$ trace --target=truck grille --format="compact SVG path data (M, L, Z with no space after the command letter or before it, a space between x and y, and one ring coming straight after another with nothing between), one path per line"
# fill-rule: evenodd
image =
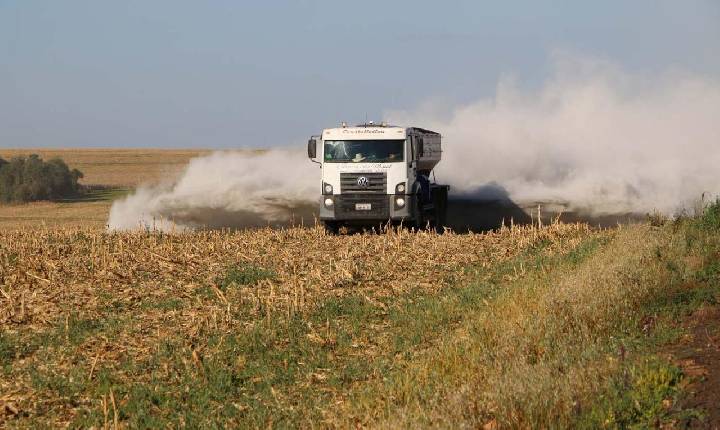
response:
M385 172L375 172L371 173L340 173L341 193L374 194L376 193L387 194L387 178ZM368 182L367 186L359 185L358 180L362 177L366 178Z
M389 197L386 195L351 194L349 195L336 196L336 217L340 219L379 219L384 220L389 218ZM371 204L371 210L356 210L356 204Z

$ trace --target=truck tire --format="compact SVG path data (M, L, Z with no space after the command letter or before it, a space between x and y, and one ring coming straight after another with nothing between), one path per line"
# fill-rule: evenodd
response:
M442 233L447 222L447 211L448 191L448 187L444 186L438 186L433 191L434 220L434 227L437 233Z
M331 235L338 235L339 233L340 226L338 222L334 221L324 221L324 226L326 234Z

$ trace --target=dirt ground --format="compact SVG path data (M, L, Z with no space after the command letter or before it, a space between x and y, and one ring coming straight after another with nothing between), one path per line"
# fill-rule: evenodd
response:
M687 397L681 400L678 407L682 409L693 409L702 411L704 415L701 419L693 419L689 424L691 428L714 429L720 429L720 305L701 307L686 321L682 324L688 333L677 344L672 346L669 352L674 361L681 367L685 375L690 378L690 384L687 388Z

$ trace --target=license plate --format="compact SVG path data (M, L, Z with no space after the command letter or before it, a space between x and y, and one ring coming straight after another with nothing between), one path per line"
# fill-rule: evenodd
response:
M371 204L369 203L356 203L355 205L355 209L359 211L367 211L371 210Z

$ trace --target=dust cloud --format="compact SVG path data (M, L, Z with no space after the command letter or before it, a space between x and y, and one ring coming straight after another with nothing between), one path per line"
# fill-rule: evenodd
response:
M192 159L184 172L176 182L152 187L141 187L133 194L114 203L111 209L108 223L110 230L122 230L142 228L164 230L180 230L196 227L232 227L275 226L313 222L313 212L316 208L320 190L318 165L310 163L303 151L284 148L270 150L262 153L240 152L217 152L210 155Z
M553 76L538 90L522 90L509 77L500 81L494 96L446 111L429 105L414 112L391 112L387 115L393 122L420 125L443 133L443 159L436 169L437 181L451 184L455 193L478 199L494 198L483 194L483 190L496 190L498 185L517 203L550 202L598 214L660 211L671 215L705 197L716 195L720 189L720 83L717 79L672 72L652 76L627 72L610 63L558 54L555 58Z
M631 73L607 62L560 55L555 58L553 74L537 89L524 89L509 78L501 79L494 96L446 110L433 103L410 112L388 112L386 116L392 123L425 127L443 133L443 159L436 169L437 182L451 184L454 198L466 202L457 209L467 215L467 202L506 198L521 206L542 202L598 215L620 213L644 213L656 210L670 214L688 207L703 196L715 196L720 189L720 82L714 78L672 71L651 75ZM320 171L304 154L304 144L295 149L274 149L260 154L220 152L192 160L183 175L174 184L144 188L111 206L109 229L220 227L240 227L312 222L320 191ZM320 130L305 130L308 135Z

